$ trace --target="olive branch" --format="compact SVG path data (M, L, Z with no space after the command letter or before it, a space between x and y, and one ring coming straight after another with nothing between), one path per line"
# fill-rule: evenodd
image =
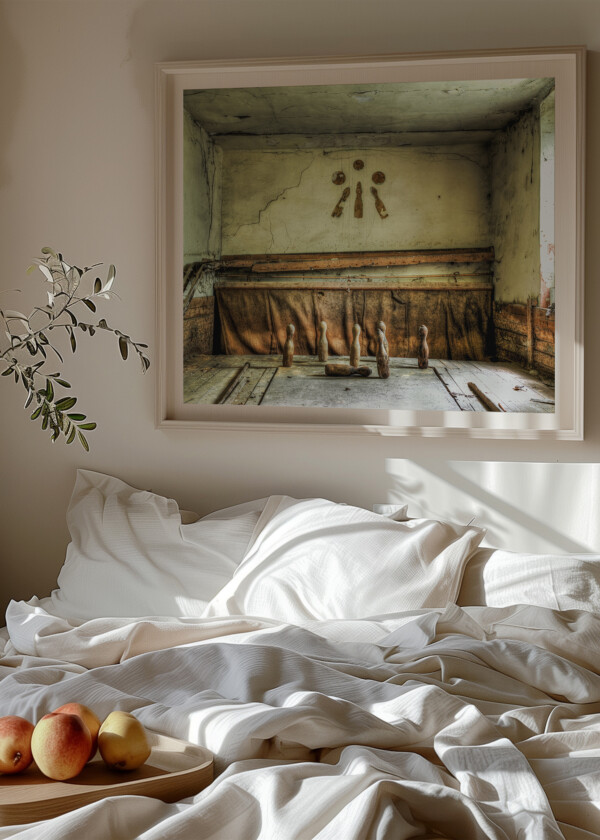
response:
M53 443L63 434L68 445L77 439L87 452L90 446L84 433L95 429L97 424L88 420L85 414L72 411L78 401L75 396L60 395L59 389L70 389L71 385L59 372L47 373L45 367L55 355L63 365L64 359L55 342L55 337L67 334L72 353L77 352L77 331L93 337L97 330L108 331L117 337L121 357L126 360L131 349L138 355L143 373L151 366L145 351L148 345L133 341L130 336L110 326L104 318L92 323L80 319L79 314L83 307L95 314L97 310L95 300L117 297L112 288L117 273L113 264L109 266L106 280L102 281L95 270L101 263L83 268L68 264L60 253L46 247L41 249L42 257L29 267L28 274L39 268L47 283L47 305L34 307L29 316L17 311L0 309L0 362L4 368L1 375L7 377L13 375L16 383L21 382L27 393L24 409L36 404L30 420L40 420L42 430L50 430ZM93 276L93 285L90 292L82 294L83 284L90 284Z

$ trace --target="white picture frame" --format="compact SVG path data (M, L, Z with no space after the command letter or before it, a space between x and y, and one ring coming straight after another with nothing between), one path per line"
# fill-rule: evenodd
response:
M585 47L573 47L361 57L231 61L172 62L156 64L156 307L157 351L156 424L161 429L213 429L316 432L338 434L412 435L434 437L583 440L584 149ZM183 396L183 317L182 310L183 238L183 92L190 89L394 83L510 79L533 79L553 76L556 90L554 191L555 339L556 369L555 410L548 413L317 408L256 405L221 405L185 404Z

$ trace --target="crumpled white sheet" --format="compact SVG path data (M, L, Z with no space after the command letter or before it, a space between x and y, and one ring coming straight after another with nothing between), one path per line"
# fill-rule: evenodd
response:
M134 712L147 727L204 745L215 753L217 776L212 785L192 799L170 805L138 797L114 797L44 823L0 829L0 838L145 838L174 838L355 840L440 837L538 840L600 838L600 617L576 611L560 612L531 607L428 610L365 621L316 622L302 627L244 617L179 621L107 619L66 627L34 605L12 604L8 616L9 643L0 664L0 693L4 714L21 714L34 720L62 703L75 699L93 708L100 717L117 707Z

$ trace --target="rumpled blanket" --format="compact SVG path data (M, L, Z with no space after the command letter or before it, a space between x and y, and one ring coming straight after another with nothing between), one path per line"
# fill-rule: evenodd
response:
M142 797L112 797L42 823L0 828L0 838L79 840L185 838L320 840L396 840L426 838L539 840L600 838L600 617L579 611L562 612L534 607L430 609L353 621L317 621L300 626L244 616L203 619L99 619L74 625L50 615L34 602L11 604L7 613L8 636L0 663L1 713L36 718L73 699L91 707L101 718L117 707L134 713L150 729L204 745L215 754L216 781L195 797L172 804Z

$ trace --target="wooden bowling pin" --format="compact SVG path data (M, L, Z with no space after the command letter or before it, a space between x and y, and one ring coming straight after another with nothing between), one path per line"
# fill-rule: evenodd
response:
M356 323L353 327L353 340L350 349L349 360L351 367L358 367L360 362L361 349L360 346L360 335L361 329L359 325Z
M291 367L293 363L294 349L294 341L293 337L295 332L295 326L291 324L287 328L287 338L283 350L283 359L282 363L284 367Z
M419 343L417 354L418 366L420 369L424 369L428 368L429 350L428 344L426 339L428 334L428 328L422 324L418 329Z
M383 332L383 340L385 351L389 354L389 347L387 338L386 333L386 326L384 322L380 321L377 325L377 330Z
M356 375L364 377L368 377L371 373L371 369L366 365L355 367L346 364L338 363L330 363L325 365L325 372L327 376L347 376Z
M376 357L377 369L379 378L388 379L390 374L389 360L389 356L385 334L381 329L377 329L378 341L378 345Z
M328 348L327 329L327 325L325 321L321 321L319 326L318 343L318 349L317 347L319 361L323 362L327 362L328 358Z

